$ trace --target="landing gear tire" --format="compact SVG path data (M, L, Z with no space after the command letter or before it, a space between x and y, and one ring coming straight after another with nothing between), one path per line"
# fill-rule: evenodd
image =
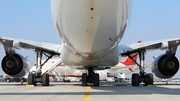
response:
M99 75L100 74L96 73L94 75L94 86L99 86Z
M34 77L35 77L34 74L30 73L28 75L28 85L34 85L35 84Z
M88 74L84 73L82 75L82 86L87 86L87 75Z
M140 78L138 73L134 73L133 75L132 73L132 86L139 86L139 84Z
M42 73L42 86L49 86L49 74L44 73L43 75Z
M146 80L145 84L146 86L149 85L153 85L153 74L149 73L150 74L146 74Z

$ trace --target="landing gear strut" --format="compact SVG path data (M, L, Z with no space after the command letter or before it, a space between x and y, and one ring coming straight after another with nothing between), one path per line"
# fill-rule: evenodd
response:
M144 59L145 61L145 56L144 55L145 51L143 50L141 50L137 53L139 53L139 56L140 64L139 64L134 60L133 59L130 55L129 57L135 62L136 62L136 63L139 67L139 74L137 73L133 73L132 76L132 86L138 86L140 85L138 84L143 82L145 86L149 85L153 85L153 77L152 73L147 73L143 70L145 70Z
M94 72L93 69L94 68L90 68L89 70L88 68L88 76L87 73L83 73L82 76L82 86L87 86L87 83L93 83L95 87L96 86L99 86L99 74Z
M37 56L36 61L37 59L36 64L36 70L38 70L34 73L29 73L28 76L28 85L35 85L35 87L37 82L42 83L42 86L49 86L49 74L46 73L42 74L41 70L42 72L42 66L51 58L52 58L53 55L49 56L48 56L45 54L48 58L44 61L43 65L42 62L41 64L43 51L41 50L37 50Z

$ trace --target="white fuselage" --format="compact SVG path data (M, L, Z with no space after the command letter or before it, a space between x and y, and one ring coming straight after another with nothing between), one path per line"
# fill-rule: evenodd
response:
M54 22L59 35L61 39L63 44L62 46L60 58L61 58L63 63L67 65L80 66L111 66L116 65L119 61L119 56L120 52L117 46L124 34L129 21L130 6L131 2L130 0L52 0L52 13Z

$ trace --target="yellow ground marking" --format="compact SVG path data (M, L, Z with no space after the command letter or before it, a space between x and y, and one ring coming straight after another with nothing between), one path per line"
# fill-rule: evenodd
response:
M28 87L34 87L34 85L25 85Z
M149 86L156 86L154 85L146 85Z
M91 87L89 87L91 86L87 87L85 95L83 101L91 101Z

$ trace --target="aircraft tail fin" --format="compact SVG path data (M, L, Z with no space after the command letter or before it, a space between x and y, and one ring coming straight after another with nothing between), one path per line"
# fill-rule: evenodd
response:
M136 62L134 62L134 61L137 61L138 54L135 54L131 56L133 58L133 60L131 58L128 57L122 62L124 65L126 65L126 66L135 65L136 64ZM133 61L133 60L135 60Z
M135 61L137 61L138 53L137 54L134 54L130 56L133 58L133 60L130 58L128 57L123 62L120 62L123 63L124 65L126 65L126 66L135 65L136 63ZM141 40L138 40L137 43L139 44L140 43L143 42ZM133 61L134 60L134 61Z

